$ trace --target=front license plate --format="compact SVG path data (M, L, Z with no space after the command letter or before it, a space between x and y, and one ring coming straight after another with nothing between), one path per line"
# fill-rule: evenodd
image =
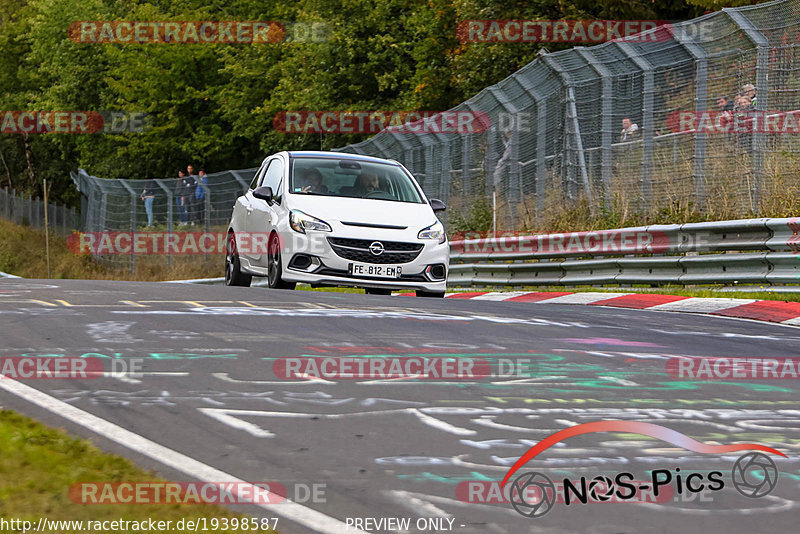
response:
M379 265L355 263L349 263L349 273L354 276L384 278L399 278L401 275L401 266L385 265Z

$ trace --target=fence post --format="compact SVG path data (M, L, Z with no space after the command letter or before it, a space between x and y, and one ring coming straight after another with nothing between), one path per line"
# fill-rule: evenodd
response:
M739 9L723 8L722 10L746 35L748 39L756 45L757 52L756 75L756 83L757 97L755 107L755 111L764 111L768 109L768 91L767 78L769 66L769 41L752 23L749 19L740 13ZM760 201L760 191L764 178L764 168L763 157L765 149L766 135L763 131L762 118L756 117L756 128L752 136L753 160L753 179L754 177L751 211L756 212Z
M570 84L567 88L569 111L571 117L576 154L578 161L578 170L580 171L582 180L587 198L589 200L590 210L594 213L594 208L593 197L589 181L586 165L581 132L578 117L573 87Z
M699 46L685 30L683 25L675 25L673 33L676 39L695 59L696 73L695 104L695 118L697 122L707 110L708 90L707 86L708 76L708 66L707 55L703 47ZM695 196L698 207L701 211L705 200L705 171L707 135L704 131L695 132L694 177ZM675 136L673 147L673 160L677 163L677 136Z
M234 170L230 170L232 171L229 171L234 177L242 186L243 187L243 191L246 192L249 188L249 182L245 181L241 176L238 171ZM163 190L163 185L162 188Z
M603 188L603 204L609 208L613 196L611 192L611 182L613 166L613 155L612 151L613 135L613 97L612 74L608 68L592 54L591 49L577 46L576 51L600 77L601 81L602 123L601 130L601 173Z
M654 78L652 65L644 58L628 42L614 41L615 45L627 56L633 61L642 72L644 77L643 84L643 102L642 107L643 137L642 172L641 185L643 200L643 208L647 208L652 196L653 148L654 126L653 110L654 106Z
M201 181L198 181L198 187L201 187L205 193L204 198L204 210L205 214L204 218L205 222L204 226L204 230L207 235L210 231L211 205L211 191L209 186ZM204 252L205 260L205 264L208 268L209 260L209 252Z
M131 201L130 226L131 234L130 239L131 248L130 249L130 270L131 274L135 274L135 236L137 228L136 226L137 196L136 191L128 184L126 180L119 180L119 183L129 192Z
M546 101L532 84L530 79L520 76L516 76L515 79L525 91L533 98L536 108L536 120L537 126L536 139L537 143L536 154L535 188L536 210L535 219L539 220L544 209L546 193L546 162L547 116Z
M451 174L450 172L451 168L450 143L442 143L442 167L441 178L439 186L439 198L445 202L448 202L450 188Z
M171 237L173 233L173 190L168 186L163 183L164 181L160 179L154 179L155 183L164 191L167 197L167 219L168 235ZM172 264L172 255L169 248L166 248L168 268L171 268ZM237 177L234 172L234 175L240 183L244 181Z
M9 192L7 187L5 187L4 190L4 217L8 219L10 219L10 210L9 206L10 206Z

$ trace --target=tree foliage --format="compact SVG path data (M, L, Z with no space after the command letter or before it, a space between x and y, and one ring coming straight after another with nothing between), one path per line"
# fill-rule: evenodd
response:
M289 110L440 110L450 108L535 59L540 44L464 44L456 36L457 22L473 19L644 19L675 20L695 17L717 0L683 0L657 3L649 0L510 0L274 0L268 3L261 0L4 0L0 5L0 110L112 110L149 113L151 126L142 133L91 135L0 135L0 184L38 192L43 178L54 184L54 193L63 200L75 201L75 193L67 174L79 166L100 177L135 178L172 176L190 161L211 171L256 166L268 152L285 149L328 149L364 139L355 135L288 135L273 130L272 122L277 112ZM325 39L264 44L102 44L71 42L67 30L73 22L101 20L270 20L320 25ZM551 51L567 45L547 45Z

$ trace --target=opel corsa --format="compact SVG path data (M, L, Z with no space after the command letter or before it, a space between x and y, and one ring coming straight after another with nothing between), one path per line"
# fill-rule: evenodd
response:
M293 289L297 283L307 283L313 286L345 286L366 288L367 293L390 294L392 290L415 290L418 296L443 297L445 290L449 258L449 247L445 230L435 214L446 208L437 198L428 200L411 173L398 162L365 156L332 152L281 152L266 158L252 180L247 191L235 203L226 241L225 283L232 286L250 286L253 276L266 276L270 288Z

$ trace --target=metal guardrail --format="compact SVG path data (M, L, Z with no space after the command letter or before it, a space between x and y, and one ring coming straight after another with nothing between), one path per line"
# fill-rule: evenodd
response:
M589 232L518 236L511 235L450 241L451 260L448 284L454 286L602 285L609 284L689 285L698 284L800 284L800 217L783 219L768 218L671 225L656 225Z

